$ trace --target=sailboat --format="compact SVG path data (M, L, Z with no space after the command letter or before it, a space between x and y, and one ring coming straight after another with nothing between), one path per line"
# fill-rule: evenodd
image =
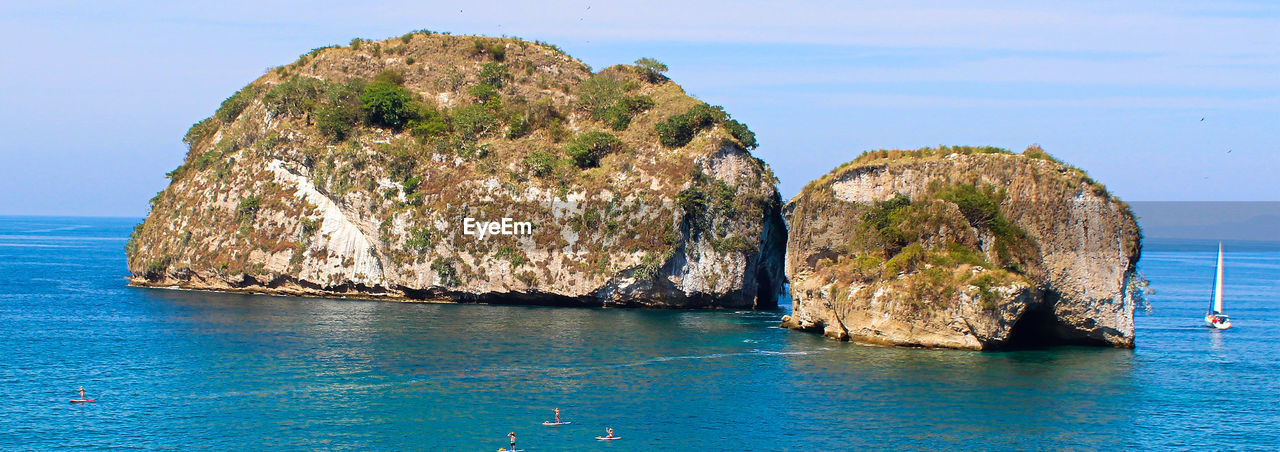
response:
M1213 296L1209 308L1204 317L1206 327L1224 330L1231 327L1231 321L1229 317L1222 313L1223 307L1223 249L1220 241L1218 256L1216 273Z

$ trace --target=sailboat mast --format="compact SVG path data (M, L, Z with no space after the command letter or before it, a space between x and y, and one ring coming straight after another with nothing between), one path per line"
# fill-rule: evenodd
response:
M1222 244L1220 241L1215 281L1213 306L1212 313L1222 313L1223 283L1223 251Z

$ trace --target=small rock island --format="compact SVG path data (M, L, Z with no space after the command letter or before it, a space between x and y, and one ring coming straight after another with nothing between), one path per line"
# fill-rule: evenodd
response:
M753 132L720 108L692 98L664 75L667 66L648 58L595 71L551 45L512 38L461 36L421 31L382 41L354 40L348 45L315 49L289 65L274 68L225 100L212 116L193 125L183 139L190 149L183 164L168 174L170 185L151 200L151 211L127 244L128 268L134 285L282 294L476 302L603 306L775 308L785 280L782 272L786 234L775 177L768 166L749 152L757 146Z
M807 185L786 207L790 229L786 262L794 313L783 320L784 327L821 333L834 339L892 345L986 350L1049 344L1082 344L1133 348L1136 268L1141 252L1141 232L1129 207L1080 170L1064 165L1035 145L1019 155L997 148L941 147L913 151L870 151Z

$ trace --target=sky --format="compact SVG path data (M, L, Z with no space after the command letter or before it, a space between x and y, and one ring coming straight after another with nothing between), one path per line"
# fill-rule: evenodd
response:
M755 131L761 145L755 153L775 169L784 199L795 195L804 184L868 149L909 149L939 145L991 145L1018 151L1033 143L1086 172L1128 201L1280 201L1280 1L991 2L841 2L685 1L599 2L551 1L509 3L382 1L367 5L352 1L226 2L187 5L180 2L0 2L0 97L0 215L144 216L151 197L168 183L163 175L181 162L186 150L180 139L191 124L211 114L222 100L272 67L289 63L312 48L347 43L353 38L384 39L419 29L542 40L553 43L596 69L652 56L671 66L668 75L696 97L724 108Z

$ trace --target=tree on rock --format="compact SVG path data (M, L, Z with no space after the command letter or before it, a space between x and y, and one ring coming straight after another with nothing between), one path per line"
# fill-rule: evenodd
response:
M412 93L403 87L403 75L396 71L390 70L381 73L371 82L366 87L360 98L361 106L369 123L376 126L394 129L400 129L411 120L416 119L417 108Z

